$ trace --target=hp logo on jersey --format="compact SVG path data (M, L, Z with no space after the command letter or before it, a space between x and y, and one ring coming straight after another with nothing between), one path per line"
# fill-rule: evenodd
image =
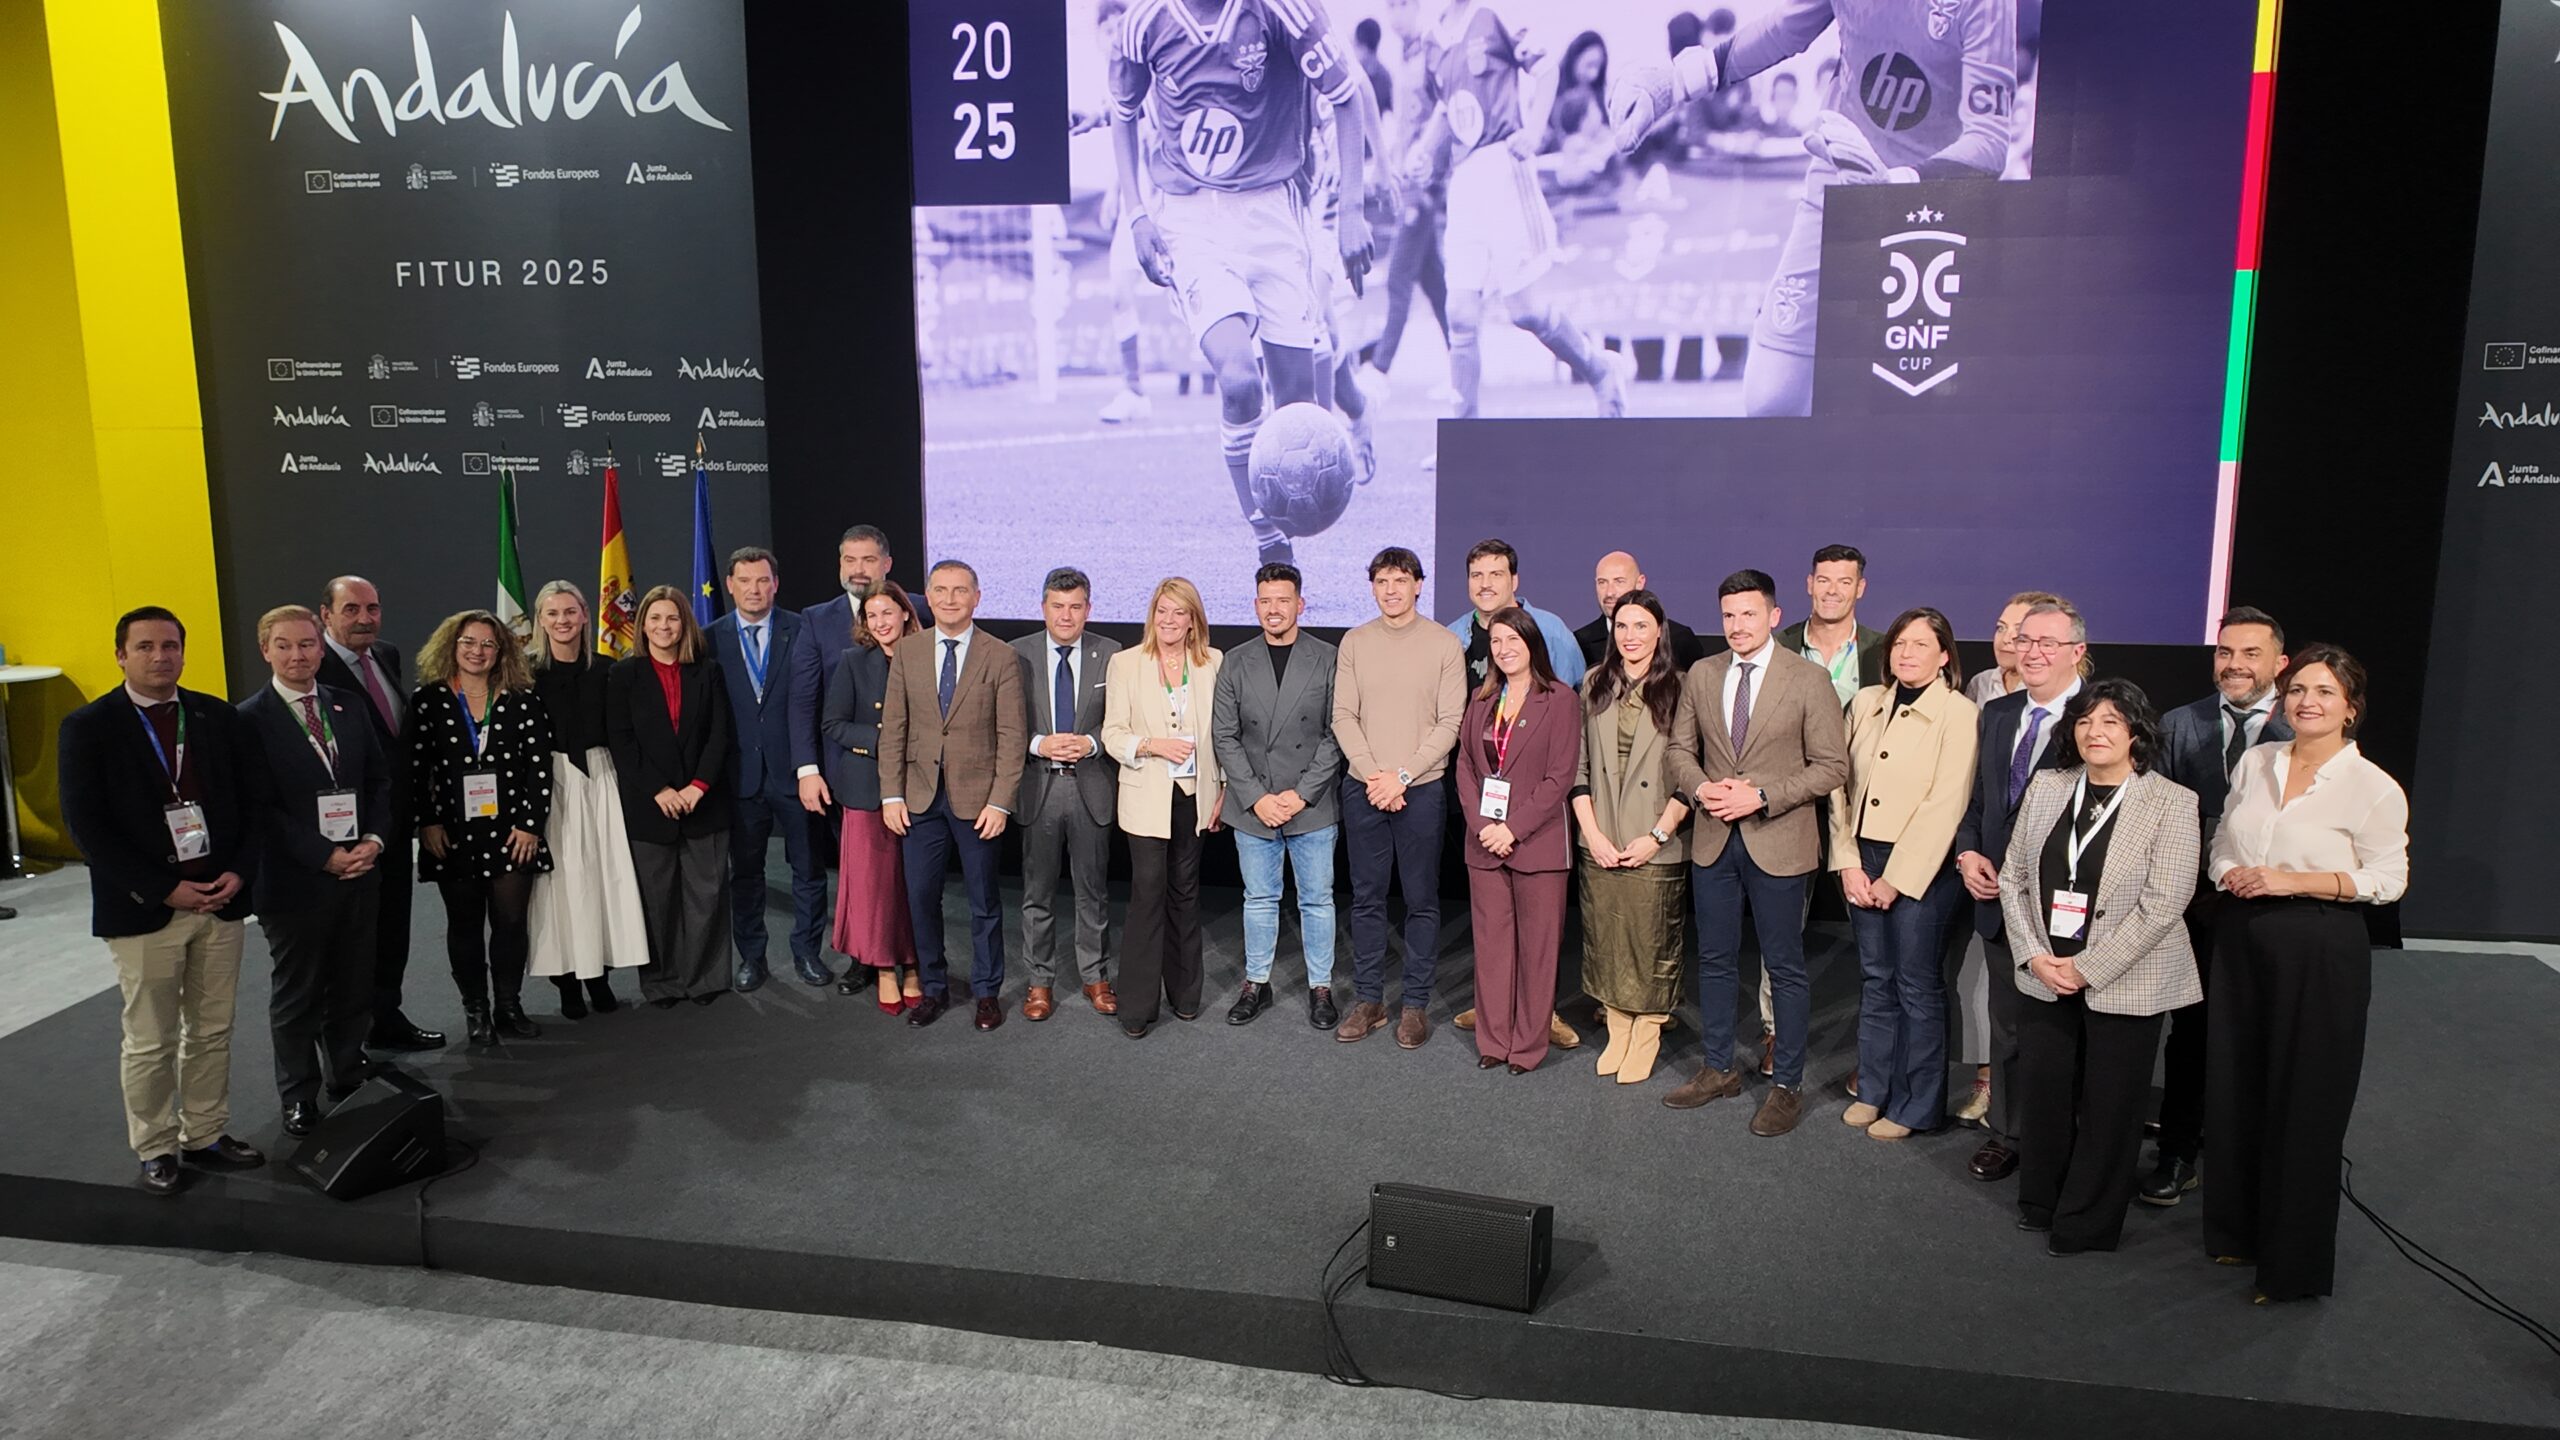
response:
M1859 98L1871 122L1881 130L1892 132L1908 130L1923 123L1931 111L1931 87L1925 74L1915 61L1900 52L1891 52L1871 58L1861 75Z
M1886 235L1878 241L1887 261L1881 289L1886 301L1882 339L1887 360L1871 363L1872 373L1909 396L1919 396L1956 375L1960 366L1946 355L1953 336L1953 306L1962 278L1954 268L1967 241L1966 235L1938 227L1946 215L1925 204L1905 215L1906 222L1921 227Z
M1185 118L1181 133L1181 152L1188 167L1203 179L1219 179L1235 168L1241 158L1242 144L1242 123L1234 114L1217 106L1203 105Z

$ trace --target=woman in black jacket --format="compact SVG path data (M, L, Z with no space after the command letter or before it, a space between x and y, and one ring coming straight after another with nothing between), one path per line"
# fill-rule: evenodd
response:
M640 889L650 957L640 976L643 996L660 1009L687 998L706 1006L730 987L730 927L727 882L727 837L733 803L725 777L730 763L732 724L723 682L683 591L661 585L646 593L639 611L646 652L618 661L608 677L606 725Z

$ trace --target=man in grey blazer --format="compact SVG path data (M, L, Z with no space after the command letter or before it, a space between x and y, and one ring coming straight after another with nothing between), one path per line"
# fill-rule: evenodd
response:
M1070 872L1075 900L1075 960L1084 995L1099 1014L1118 1013L1110 978L1107 929L1109 842L1116 806L1117 764L1099 742L1109 658L1121 648L1115 641L1087 633L1092 585L1083 571L1061 566L1047 574L1042 595L1044 630L1010 642L1020 658L1023 691L1029 712L1029 761L1023 773L1018 814L1024 823L1024 926L1030 981L1022 1012L1026 1021L1043 1021L1054 1012L1053 987L1061 945L1054 904L1063 861Z
M1340 1019L1329 989L1335 944L1334 857L1340 822L1337 788L1345 762L1331 726L1337 647L1300 631L1303 577L1290 563L1264 564L1256 573L1255 611L1261 634L1226 654L1214 692L1211 729L1213 751L1225 782L1224 823L1235 831L1244 886L1245 984L1226 1021L1233 1026L1249 1023L1272 1004L1270 977L1276 952L1284 869L1294 870L1298 884L1300 931L1310 989L1309 1020L1316 1029L1331 1031Z
M1830 793L1849 781L1845 720L1825 670L1776 644L1775 582L1764 571L1740 570L1718 587L1728 652L1693 665L1685 675L1666 760L1671 783L1698 804L1692 846L1692 893L1699 934L1699 1002L1706 1063L1700 1074L1663 1098L1672 1108L1692 1108L1742 1092L1733 1052L1742 915L1749 909L1773 989L1775 1038L1771 1087L1750 1124L1752 1133L1769 1138L1790 1132L1799 1120L1811 997L1803 944L1808 881L1823 859L1822 820Z

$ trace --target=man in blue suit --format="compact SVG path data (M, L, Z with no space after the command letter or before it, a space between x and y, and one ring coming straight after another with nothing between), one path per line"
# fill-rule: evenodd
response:
M766 978L765 861L769 839L780 830L792 879L793 919L790 941L796 973L810 986L828 985L835 979L822 954L828 911L826 872L804 813L793 763L793 731L799 711L797 650L812 649L803 617L777 609L778 569L769 550L746 546L730 554L725 584L734 608L708 628L735 722L729 779L736 801L730 833L733 933L739 959L735 988L743 993L759 988Z
M2032 606L2022 621L2019 648L2024 687L1987 703L1980 711L1975 789L1954 842L1960 874L1975 904L1975 928L1985 942L1990 1031L1991 1101L1985 1124L1990 1136L1970 1160L1971 1174L1986 1182L2001 1180L2016 1171L2018 1124L2022 1111L2017 1091L2019 1010L2026 1002L2018 990L2011 937L2005 936L1997 882L2019 803L2034 769L2058 767L2061 750L2053 743L2063 710L2082 685L2080 666L2086 654L2085 621L2067 602Z
M826 686L844 652L852 647L860 603L889 578L892 561L884 532L870 525L855 525L844 532L838 547L840 594L800 613L805 643L794 648L790 672L788 730L789 752L799 803L810 814L824 816L834 800L822 775L819 716Z
M2205 857L2227 804L2230 775L2250 746L2292 739L2291 729L2278 710L2275 681L2288 663L2283 629L2272 616L2251 606L2230 610L2219 623L2214 657L2215 693L2162 715L2162 774L2197 793ZM2156 1206L2173 1206L2200 1181L2197 1166L2205 1102L2207 1018L2203 1001L2172 1012L2164 1054L2160 1130L2155 1168L2140 1186L2139 1199ZM2217 888L2202 878L2185 917L2200 970L2209 977L2213 945L2212 918L2218 897Z

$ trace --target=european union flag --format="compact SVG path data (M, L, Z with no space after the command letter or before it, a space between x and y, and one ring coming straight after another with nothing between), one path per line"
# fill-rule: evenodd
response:
M694 464L693 610L698 624L708 626L717 617L718 569L715 561L707 483L703 466L702 443L698 435Z

